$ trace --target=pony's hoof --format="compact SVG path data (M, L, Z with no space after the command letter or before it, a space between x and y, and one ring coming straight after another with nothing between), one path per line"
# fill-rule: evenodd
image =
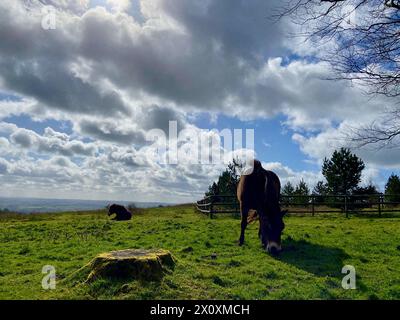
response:
M267 249L267 250L270 255L274 256L278 256L280 252L279 250L274 247L270 248Z
M266 249L267 253L271 255L271 256L278 257L282 250L281 248L274 247L276 246L267 246Z
M244 241L238 240L237 243L238 246L242 246L244 243Z

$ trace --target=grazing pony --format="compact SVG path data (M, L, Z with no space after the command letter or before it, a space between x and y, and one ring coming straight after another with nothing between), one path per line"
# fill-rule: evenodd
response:
M254 159L253 171L249 174L245 174L241 175L237 190L237 197L240 203L241 219L241 234L238 242L241 246L244 242L244 235L247 224L259 218L259 235L263 246L270 254L278 254L281 250L281 235L284 228L283 217L286 211L281 211L279 204L280 191L281 187L280 181L277 175L271 171L265 170L261 165L260 161ZM249 210L255 210L256 212L249 215Z
M108 206L108 216L113 215L111 214L116 214L116 216L110 220L122 221L125 220L130 220L132 216L132 213L127 209L124 206L116 204L113 204Z

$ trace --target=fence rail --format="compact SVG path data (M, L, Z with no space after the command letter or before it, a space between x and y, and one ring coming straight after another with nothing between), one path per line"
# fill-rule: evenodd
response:
M400 199L400 195L368 194L370 195L307 195L309 196L295 195L289 196L281 195L280 200L281 207L291 213L309 213L314 216L317 213L344 213L347 217L350 213L359 212L378 213L380 217L384 212L400 212L400 201L393 201L393 199ZM227 213L240 214L239 202L235 196L225 195L213 195L205 197L201 200L196 202L196 207L198 211L207 214L211 217L215 214L222 213Z

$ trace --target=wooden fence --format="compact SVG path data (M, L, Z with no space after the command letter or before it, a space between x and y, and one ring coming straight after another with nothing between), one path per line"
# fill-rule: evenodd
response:
M309 213L314 216L317 213L343 213L347 216L351 213L378 213L380 217L384 212L400 212L400 203L392 200L394 198L400 199L399 195L370 194L372 195L330 195L322 196L318 195L300 196L296 195L290 196L281 195L280 200L280 205L283 210L288 210L289 213ZM208 196L201 200L196 202L196 206L197 210L212 217L214 214L223 213L230 213L239 215L240 211L239 204L235 196L223 195Z

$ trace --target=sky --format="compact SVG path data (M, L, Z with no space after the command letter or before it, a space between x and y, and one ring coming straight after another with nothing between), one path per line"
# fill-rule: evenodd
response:
M312 187L322 178L321 165L324 157L329 157L335 149L348 144L342 137L351 128L370 123L395 103L390 99L368 96L357 83L327 80L331 71L321 60L315 46L301 38L290 36L296 28L286 19L276 21L271 18L282 1L180 0L28 0L0 1L0 196L140 201L187 202L199 199L224 168L226 163L200 163L196 159L197 139L202 136L222 142L220 132L242 130L243 144L233 151L221 144L211 147L223 152L225 159L249 151L245 141L246 129L254 130L254 152L265 168L276 172L283 183L304 180ZM365 148L352 150L367 164L361 180L363 184L372 183L382 190L389 175L400 170L400 151L394 148L386 150ZM160 160L160 155L171 155L174 150L164 148L163 139L151 140L162 131L169 138L170 121L177 124L178 139L177 144L178 162L166 163Z

